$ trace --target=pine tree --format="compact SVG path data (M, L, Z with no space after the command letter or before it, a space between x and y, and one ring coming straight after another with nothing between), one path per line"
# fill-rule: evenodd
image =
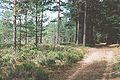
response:
M16 0L13 0L13 6L14 4L13 9L13 16L14 20L13 21L13 49L15 54L16 52Z

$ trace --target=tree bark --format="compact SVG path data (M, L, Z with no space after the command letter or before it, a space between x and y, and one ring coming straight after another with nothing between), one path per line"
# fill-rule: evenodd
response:
M58 7L58 24L57 37L57 44L60 44L60 0L59 0Z
M38 23L37 19L38 21L37 12L37 3L36 5L36 20L35 18L36 24L36 30L35 43L35 44L37 48L38 40Z
M21 51L21 38L22 40L21 35L21 28L22 24L21 21L21 15L19 20L20 22L20 42L19 40L20 49Z
M16 0L14 0L13 3L14 7L13 8L13 20L14 18L13 23L13 48L15 55L16 53Z
M25 44L29 43L28 42L28 38L26 37L28 37L27 34L27 12L25 15Z
M75 37L75 43L77 43L77 23L78 25L77 20L76 18L76 26Z
M40 35L40 43L42 43L42 36L43 24L43 10L42 8L41 19L41 24Z
M76 36L76 44L79 44L80 42L80 38L79 40L80 34L80 13L78 16L77 23L76 32L77 30L76 34L77 38Z
M88 1L85 0L85 5L84 18L84 24L83 37L83 46L87 45L86 44L86 25L87 13L87 3L86 2Z

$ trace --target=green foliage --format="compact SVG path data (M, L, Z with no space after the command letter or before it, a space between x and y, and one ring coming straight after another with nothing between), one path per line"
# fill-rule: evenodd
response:
M46 58L44 58L41 62L42 65L47 66L55 66L55 65L59 66L57 65L61 66L66 64L66 62L65 62L67 57L66 56L65 52L59 52L61 51L55 52L57 51L53 52L55 51L49 51L51 52L47 53Z
M120 77L120 72L119 74L120 70L120 55L117 55L116 57L115 55L113 67L113 71L117 72L113 75L116 77Z
M47 44L41 44L36 47L36 46L32 44L28 44L28 45L23 46L21 50L18 54L17 56L13 55L11 49L8 48L0 50L0 79L3 80L11 79L24 80L48 80L48 74L45 73L48 73L44 71L43 66L45 67L49 67L49 68L61 66L68 65L77 61L83 58L84 54L83 50L80 48L79 50L76 48L68 46L53 45Z
M48 76L45 71L41 68L43 67L36 66L38 65L34 63L36 62L31 62L31 60L30 59L33 59L33 58L34 53L35 55L34 50L31 50L29 54L28 50L24 50L25 52L23 53L25 54L18 53L20 54L16 57L13 56L15 55L12 55L12 53L11 49L4 49L0 51L0 76L1 80L6 80L11 79L11 80L15 79L20 80L48 80ZM14 60L13 59L13 58L17 58ZM24 59L23 56L23 54L24 55ZM27 58L28 58L28 60L26 60ZM29 58L30 57L30 58L29 60Z
M58 46L48 45L40 45L37 49L36 53L34 52L34 50L32 51L35 53L34 55L35 56L35 54L36 54L37 55L41 54L39 55L43 56L39 58L39 63L40 63L44 66L50 66L61 65L65 65L72 62L75 62L83 57L84 53L81 51L79 51L71 47L66 46L62 46L56 45ZM32 50L26 50L30 52L26 52L29 53L29 59L33 54L31 55L31 51ZM35 49L36 48L31 48L34 49ZM25 51L24 53L26 53Z
M71 21L68 20L69 18L65 16L64 17L60 19L60 39L64 42L62 43L66 42L65 43L69 42L70 39L74 39L73 38L75 30L75 23ZM43 39L44 37L44 42L49 43L55 43L56 42L56 38L57 34L56 35L57 31L57 24L56 26L57 22L53 20L54 21L51 21L47 27L45 29L43 33L44 33ZM74 40L70 41L72 42Z
M36 67L35 64L26 62L27 63L22 63L21 65L17 65L15 66L15 70L13 71L11 75L16 75L16 77L20 79L24 78L26 80L26 79L30 79L31 78L33 80L41 80L39 79L44 80L48 80L48 76L40 67Z
M70 63L75 62L79 60L84 56L84 52L82 50L78 50L72 47L68 46L52 45L45 44L43 45L42 43L40 46L39 44L37 48L33 45L28 45L24 46L19 54L24 60L31 61L33 60L37 62L38 63L39 63L44 66L51 67L49 66L61 65L59 66L65 65Z
M113 68L113 70L118 71L120 71L120 66L117 66Z
M7 64L7 62L8 64L12 56L12 51L9 49L5 49L2 51L0 51L1 52L0 55L0 59L1 65L0 66L3 66Z
M0 68L1 73L0 71L0 73L2 80L7 79L11 79L14 80L12 79L23 80L30 80L28 79L37 80L48 80L48 75L44 72L46 71L42 71L44 70L40 68L42 67L36 67L34 63L24 62L20 64L16 64L14 65L10 64L6 66Z
M119 72L120 72L120 64L118 63L116 64L114 64L113 69L114 71ZM120 73L115 73L114 76L116 77L120 77Z
M81 55L81 52L74 49L70 49L68 52L68 61L71 62L75 62L81 59L81 57L82 59L84 54L82 53Z

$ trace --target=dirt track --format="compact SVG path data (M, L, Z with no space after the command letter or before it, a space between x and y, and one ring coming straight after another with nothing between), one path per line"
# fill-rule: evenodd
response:
M73 65L71 66L73 67L67 68L65 67L61 69L58 69L57 72L56 70L54 74L51 74L51 77L53 77L49 80L120 80L120 78L115 78L117 77L113 76L114 73L112 67L113 69L113 58L116 56L120 55L119 52L120 51L116 48L110 48L104 47L102 48L91 48L87 49L88 51L88 52L85 56L82 61L79 61Z
M83 65L77 69L76 70L73 74L69 76L67 80L120 80L120 79L114 78L112 76L112 64L113 64L112 60L115 54L111 48L104 48L98 49L100 48L96 49L98 48L92 48L94 49L89 49L89 52L83 60L84 61L80 61L79 64L79 65Z

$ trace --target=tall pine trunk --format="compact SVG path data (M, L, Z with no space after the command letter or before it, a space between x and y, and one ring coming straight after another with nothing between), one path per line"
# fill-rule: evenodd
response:
M60 44L60 0L59 0L58 5L58 24L57 37L57 43Z
M13 3L14 4L13 11L13 19L14 17L13 24L13 48L15 55L16 53L16 0L14 0Z
M21 29L22 25L21 20L21 15L19 20L20 24L20 38L19 43L20 49L21 51L21 43L22 45L21 41L22 37L21 39L22 35L21 37Z
M76 40L76 44L80 44L80 14L78 14L77 25L76 31L77 29L76 36L77 34Z
M37 2L36 4L36 14L35 18L37 18L35 19L36 25L35 31L36 30L35 42L36 48L38 44L38 21L36 20L38 20L37 13Z
M78 22L76 18L76 26L75 37L75 43L77 43L77 36L78 36L77 32L78 28L77 29L78 25Z
M42 43L42 36L43 24L43 10L42 8L41 19L41 24L40 35L40 43Z
M26 11L25 18L25 44L29 43L28 42L27 30L27 13Z
M86 44L86 25L87 13L87 3L86 2L88 1L85 0L85 5L84 18L84 24L83 37L83 46L87 45Z

